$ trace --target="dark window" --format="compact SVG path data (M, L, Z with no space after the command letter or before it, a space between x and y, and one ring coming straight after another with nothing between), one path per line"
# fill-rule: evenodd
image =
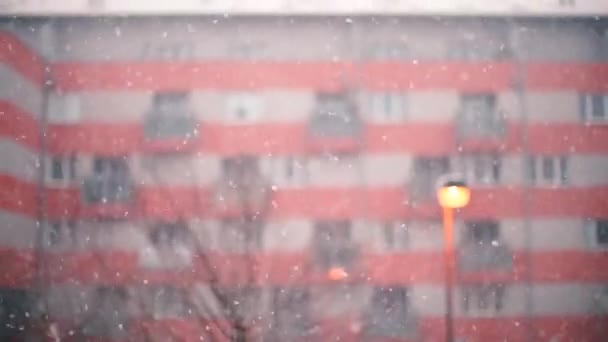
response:
M499 239L499 225L497 222L485 221L487 222L482 221L478 222L467 222L468 237L473 243L482 244L490 244L494 241Z
M408 225L403 222L388 222L384 224L384 233L385 243L388 248L393 250L402 249L406 248L409 242L409 234Z
M289 337L305 336L311 327L311 321L309 311L310 296L307 290L294 288L279 288L274 290L273 302L274 310L274 328L271 330L276 334L277 341L282 341L289 340Z
M241 253L245 253L261 249L263 244L263 223L257 220L251 221L247 221L240 219L226 219L222 221L220 235L221 247L225 252Z
M52 178L56 180L59 180L64 179L65 175L64 176L63 162L63 158L58 156L59 157L56 157L52 158Z
M463 302L463 308L464 312L468 312L472 306L478 310L490 310L496 312L500 312L504 306L504 299L506 290L504 284L475 284L475 285L462 286L463 296L462 298Z
M596 223L596 233L597 243L604 246L608 245L608 220L598 220Z
M429 200L434 199L436 183L438 178L449 172L450 168L450 162L448 157L417 157L414 163L412 178L410 188L410 195L414 201L423 200Z
M0 288L0 338L4 341L20 341L24 340L23 332L27 327L29 313L31 313L31 302L27 292L23 290Z
M335 266L350 266L356 255L356 249L355 245L351 239L351 225L350 221L326 221L324 222L318 222L316 225L314 240L317 262L322 268L329 268Z
M153 98L153 109L158 113L183 113L186 111L186 107L188 103L188 93L184 92L168 92L166 93L156 93Z
M390 288L375 288L372 295L370 304L367 312L366 327L366 334L375 336L398 337L402 337L407 334L408 330L413 331L412 317L407 317L410 313L408 301L407 289L398 287L392 287Z
M550 157L545 157L543 158L542 159L542 170L543 178L547 180L549 180L554 179L555 175L555 170L554 159Z

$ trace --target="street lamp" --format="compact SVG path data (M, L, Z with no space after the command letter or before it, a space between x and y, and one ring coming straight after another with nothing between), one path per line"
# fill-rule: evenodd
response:
M454 210L465 207L469 202L471 197L470 190L464 181L460 180L458 176L449 175L440 179L438 183L437 196L438 201L443 210L444 240L445 273L446 309L446 315L445 319L446 329L446 342L454 342L453 319L453 294L455 266L455 252L453 232Z

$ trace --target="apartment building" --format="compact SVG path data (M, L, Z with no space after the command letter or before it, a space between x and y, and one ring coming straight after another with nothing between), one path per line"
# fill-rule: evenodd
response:
M0 22L0 190L0 254L3 260L0 296L10 314L0 316L10 326L21 326L39 310L66 336L81 334L104 341L141 340L146 332L162 340L225 340L226 311L239 312L251 340L442 341L444 334L444 270L441 213L434 196L436 178L451 171L463 174L472 188L472 203L456 214L457 280L454 323L458 341L602 341L608 334L608 22L604 18L583 15L571 17L494 15L351 15L293 14L287 10L273 15L136 16L3 18ZM227 294L229 309L214 295L218 287Z

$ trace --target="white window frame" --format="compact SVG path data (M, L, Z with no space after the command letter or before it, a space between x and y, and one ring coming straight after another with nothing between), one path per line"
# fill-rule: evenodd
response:
M383 92L377 91L379 92L370 92L368 96L369 98L369 112L374 120L383 123L395 123L404 121L407 113L407 96L404 92L392 91L387 91Z
M588 240L590 246L597 249L608 250L608 243L603 244L598 241L598 237L599 221L608 221L608 219L587 219L584 224L585 230Z
M81 119L81 104L79 94L71 93L56 93L49 96L48 119L49 124L73 124L79 122Z
M534 155L528 160L530 172L533 172L530 175L532 183L537 186L553 186L551 187L561 186L568 183L569 170L569 159L567 155ZM553 169L553 179L545 179L543 174L545 161L550 161L551 161ZM561 163L563 159L564 163Z
M226 95L225 109L228 120L232 123L236 123L245 124L258 122L263 117L264 111L264 105L263 98L258 93L239 92Z
M608 123L608 94L583 94L582 97L583 104L582 105L583 117L586 123ZM602 107L603 116L600 118L594 116L595 109L593 99L597 96L601 96L603 109Z
M69 154L67 155L54 155L49 157L47 169L47 182L52 185L68 185L74 182L77 178L78 160L75 154ZM61 169L62 177L58 178L55 177L55 169L56 163L59 163Z

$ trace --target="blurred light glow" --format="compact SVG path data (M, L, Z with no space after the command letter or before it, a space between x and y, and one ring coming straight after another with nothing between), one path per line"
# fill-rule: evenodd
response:
M333 267L331 268L330 268L327 274L328 278L333 281L339 281L347 278L349 274L345 271L343 267Z
M465 207L469 203L471 195L470 190L467 186L463 185L452 185L448 186L445 186L438 189L437 194L438 199L440 206L454 209L461 208Z

